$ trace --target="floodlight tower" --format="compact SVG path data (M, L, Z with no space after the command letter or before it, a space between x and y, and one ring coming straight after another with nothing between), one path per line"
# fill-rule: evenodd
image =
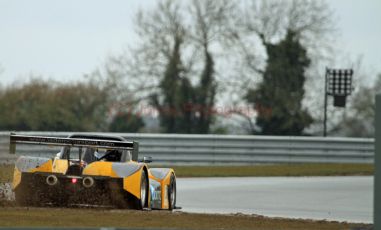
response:
M327 104L328 96L334 96L334 107L345 107L346 103L346 97L351 94L353 90L352 83L353 69L332 69L326 68L325 80L324 105L324 127L323 136L326 137L327 133Z

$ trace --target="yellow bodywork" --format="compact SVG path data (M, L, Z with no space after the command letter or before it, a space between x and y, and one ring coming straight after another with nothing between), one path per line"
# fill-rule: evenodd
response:
M153 174L149 173L149 178L158 181L161 185L161 198L162 202L161 203L162 207L160 208L164 209L168 209L169 208L168 191L168 187L170 184L170 179L172 174L175 175L173 169L170 169L169 173L162 179L154 177Z
M32 173L37 172L53 172L52 165L52 160L50 160L48 161L36 168L33 168L28 171L28 172ZM13 183L12 184L13 189L14 189L21 183L21 179L22 173L16 166L14 169Z
M30 172L50 172L54 171L52 169L52 160L49 160L38 167L30 170Z
M52 170L52 172L65 174L67 170L69 165L68 160L64 159L55 159L53 163Z
M109 162L97 161L99 162L94 162L90 164L83 169L83 173L84 175L101 176L107 176L115 178L119 176L112 170L112 164Z
M15 167L14 172L12 187L14 189L20 184L21 180L21 172L16 168L18 167Z
M141 183L141 178L142 170L140 170L128 177L124 178L123 184L123 188L127 191L134 195L136 197L140 199L141 197L140 189Z

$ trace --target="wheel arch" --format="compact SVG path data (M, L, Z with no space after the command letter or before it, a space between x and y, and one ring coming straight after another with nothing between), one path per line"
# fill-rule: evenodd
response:
M147 187L146 189L149 196L149 178L148 169L146 165L142 165L139 169L130 175L123 177L123 189L128 192L130 193L138 199L140 199L141 177L143 171L145 172L146 176L146 181Z

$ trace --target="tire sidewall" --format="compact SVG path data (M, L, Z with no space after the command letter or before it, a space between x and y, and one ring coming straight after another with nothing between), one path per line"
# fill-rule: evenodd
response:
M169 204L168 206L169 210L173 210L175 208L176 204L176 193L177 195L176 186L176 179L173 173L171 176L170 183L170 185L168 189L168 200ZM172 195L173 193L173 200L171 199Z
M145 191L145 197L144 199L140 198L138 202L139 202L139 207L137 208L142 209L146 207L147 207L148 203L148 193L149 195L148 190L149 186L148 185L147 175L145 171L146 170L142 170L141 181L140 189L142 190L143 188L143 181L145 181L145 188L146 186Z

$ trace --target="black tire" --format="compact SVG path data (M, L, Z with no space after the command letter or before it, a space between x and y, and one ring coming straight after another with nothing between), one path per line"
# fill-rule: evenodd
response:
M170 183L168 189L168 203L169 201L168 209L171 210L175 209L176 205L176 191L177 193L176 188L176 178L174 174L172 174L170 179Z
M141 195L140 199L138 199L137 209L138 207L139 211L148 206L148 188L149 190L148 181L147 175L145 171L146 170L142 170L141 179L141 183L140 187Z

